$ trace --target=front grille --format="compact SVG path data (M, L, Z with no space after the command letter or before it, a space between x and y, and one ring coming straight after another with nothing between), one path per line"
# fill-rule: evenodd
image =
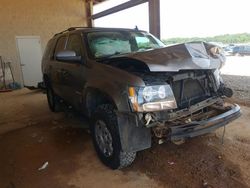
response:
M202 101L214 95L213 82L211 79L213 79L213 74L211 70L182 70L184 71L174 72L159 72L143 73L137 74L144 79L143 80L146 85L160 85L164 82L171 85L177 104L179 109L181 109L186 108L192 105Z
M202 76L204 77L191 78L175 81L172 84L172 88L174 95L176 99L177 104L179 108L186 108L192 105L202 101L211 96L210 91L208 84L208 80L206 76Z

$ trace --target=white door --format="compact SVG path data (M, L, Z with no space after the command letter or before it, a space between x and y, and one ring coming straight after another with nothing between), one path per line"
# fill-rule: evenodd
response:
M41 46L40 37L32 36L19 36L21 37L16 37L17 45L18 50L20 59L21 66L23 78L24 86L32 86L37 87L38 83L43 81L42 80L41 63L42 57L42 53Z

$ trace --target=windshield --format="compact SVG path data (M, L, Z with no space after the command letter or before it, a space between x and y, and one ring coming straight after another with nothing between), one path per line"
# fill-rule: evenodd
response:
M87 38L90 50L90 55L94 58L98 58L109 57L114 55L130 53L144 51L158 48L165 47L165 45L159 40L150 34L148 33L136 31L107 31L103 32L97 31L99 32L94 32L88 33Z

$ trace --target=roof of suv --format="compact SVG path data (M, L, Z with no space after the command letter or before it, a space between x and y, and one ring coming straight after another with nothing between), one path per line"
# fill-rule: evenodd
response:
M86 32L93 31L108 31L112 30L113 31L137 31L146 32L141 30L140 30L136 27L135 29L119 28L110 28L94 27L71 27L61 32L55 34L54 36L55 36L69 32L78 30Z

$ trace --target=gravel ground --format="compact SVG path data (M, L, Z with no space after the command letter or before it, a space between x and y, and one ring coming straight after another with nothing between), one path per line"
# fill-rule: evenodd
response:
M85 129L80 128L88 125L88 121L84 121L82 117L81 118L72 114L64 113L53 113L49 111L46 99L46 95L40 92L24 89L7 93L0 94L0 129L3 127L21 128L4 134L0 134L0 188L88 188L86 187L101 188L179 188L250 188L250 129L249 125L250 117L250 107L241 106L242 112L242 117L232 122L226 129L225 135L223 137L223 129L219 129L214 133L187 140L183 145L175 145L169 142L161 145L153 144L152 148L138 153L136 160L130 167L120 170L111 170L102 164L98 159L91 141L91 137ZM47 162L48 166L43 170L37 170ZM222 138L225 139L222 145Z
M56 188L99 187L106 187L113 188L120 187L151 188L162 187L167 188L178 187L197 188L206 187L221 188L250 187L250 130L249 126L250 116L250 108L241 106L242 116L227 127L225 136L223 136L223 129L219 129L215 133L191 139L184 144L179 146L168 143L161 145L155 145L151 149L139 152L136 160L129 168L114 171L107 168L99 161L92 145L90 136L87 131L76 127L84 127L87 123L76 117L67 116L63 113L55 114L50 112L47 105L46 96L38 91L31 91L25 89L8 93L0 94L0 178L0 187L37 188L51 187ZM250 72L247 76L248 59L241 57L233 57L222 70L222 73L225 83L235 91L234 97L246 101L250 101ZM49 166L41 171L37 170L47 161ZM21 129L5 134L1 133L15 129Z
M234 93L234 94L233 98L236 100L240 100L241 102L249 104L250 102L250 56L246 56L242 57L233 56L231 57L227 57L227 61L225 65L221 70L222 76L224 81L227 86L233 89Z
M250 102L250 77L248 76L244 76L226 75L222 75L224 81L227 86L233 89L234 93L234 98L242 100L246 102Z

